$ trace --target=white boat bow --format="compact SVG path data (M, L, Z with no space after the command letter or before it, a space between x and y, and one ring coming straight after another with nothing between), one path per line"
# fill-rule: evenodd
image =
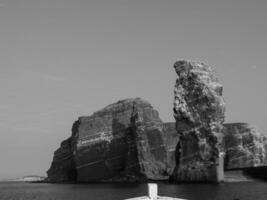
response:
M176 198L170 197L158 196L158 188L157 184L148 184L148 196L137 197L128 199L124 199L127 200L185 200L187 199Z

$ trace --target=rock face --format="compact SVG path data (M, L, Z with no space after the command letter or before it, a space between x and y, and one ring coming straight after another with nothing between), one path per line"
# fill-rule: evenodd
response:
M72 182L76 180L77 173L76 172L76 168L74 160L73 150L72 143L72 139L71 137L62 142L60 148L55 151L54 154L53 160L50 168L47 172L48 176L47 181L52 182Z
M226 157L225 158L225 169L228 170L247 168L255 167L259 167L266 166L267 162L266 161L266 155L265 138L255 127L250 125L246 123L233 123L229 124L224 124L225 129L225 133L224 140Z
M218 182L223 180L223 158L219 157L222 150L220 146L223 137L222 132L224 119L225 107L224 101L222 97L222 86L218 81L214 73L210 67L202 63L186 61L177 61L174 65L178 78L177 77L174 93L175 93L174 104L174 116L176 120L176 129L180 138L178 143L176 153L177 165L171 180L177 182Z
M88 117L80 117L74 124L72 130L72 137L68 140L63 142L60 149L55 152L54 160L48 174L49 180L53 180L59 182L62 180L68 180L73 178L72 174L68 174L74 166L77 175L74 179L78 182L126 182L154 180L167 180L175 167L175 149L178 139L173 122L164 124L161 120L157 111L147 102L139 98L135 99L126 99L110 105ZM67 160L69 164L61 162ZM63 155L67 155L66 159Z
M176 147L178 143L179 139L179 135L177 133L176 129L176 125L174 122L170 122L168 123L164 123L163 128L164 137L164 141L167 149L168 154L167 152L168 159L167 157L168 163L168 169L169 167L168 173L169 171L171 175L176 165Z
M140 99L127 99L108 106L89 117L79 117L77 131L75 134L75 158L78 175L78 182L99 181L103 181L107 180L114 181L131 181L152 179L157 180L166 179L168 176L168 163L167 156L168 152L164 143L163 124L159 117L158 112L152 108L150 104Z

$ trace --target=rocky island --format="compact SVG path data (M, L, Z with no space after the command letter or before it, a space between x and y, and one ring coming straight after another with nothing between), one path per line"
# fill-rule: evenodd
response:
M59 148L55 151L51 167L47 172L48 176L46 181L55 183L74 182L146 182L150 180L169 180L175 183L188 182L220 182L224 180L224 171L237 170L259 177L263 176L267 163L267 139L252 126L245 123L224 124L225 118L225 105L223 97L223 88L211 67L203 63L182 60L175 63L174 66L177 78L174 90L174 105L173 109L175 122L165 123L160 119L158 111L148 102L140 98L120 100L88 116L80 117L73 124L71 136L62 142Z
M174 124L168 123L164 124L159 117L159 114L147 101L138 98L122 100L110 105L88 117L80 117L73 125L71 138L62 142L61 146L54 154L54 158L51 167L48 171L48 181L55 182L67 182L71 181L86 182L92 182L96 181L107 182L129 182L153 180L167 180L171 174L175 165L174 153L178 138L176 133Z

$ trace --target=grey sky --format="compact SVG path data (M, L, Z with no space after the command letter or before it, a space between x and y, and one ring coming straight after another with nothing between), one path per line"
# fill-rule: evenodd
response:
M139 96L151 102L155 108L159 110L161 118L165 121L174 121L172 114L173 89L176 76L172 64L179 59L189 59L205 62L215 68L224 87L224 94L227 105L226 122L247 122L257 125L264 135L267 131L266 119L267 113L266 75L267 71L266 61L267 51L267 0L227 0L221 1L217 0L183 0L83 0L0 0L0 156L1 160L0 171L0 178L10 178L33 174L45 175L45 171L49 168L53 153L61 141L69 136L72 123L78 116L91 114L95 111L120 99Z

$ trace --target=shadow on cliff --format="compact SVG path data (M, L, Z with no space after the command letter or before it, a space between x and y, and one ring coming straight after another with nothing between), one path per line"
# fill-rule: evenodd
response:
M111 125L112 131L112 140L108 143L106 143L106 147L104 152L103 159L105 160L106 170L103 174L107 174L105 175L105 179L118 179L120 178L120 174L125 171L126 162L127 158L128 146L125 140L126 140L126 135L125 133L128 129L128 127L124 124L119 121L120 120L115 117L113 117L112 122L112 127Z
M120 155L117 157L120 157L117 162L113 162L113 166L114 164L120 167L116 168L110 173L114 176L111 178L115 181L121 182L122 181L126 181L135 182L135 179L140 179L140 170L137 153L136 138L135 130L132 126L132 124L125 124L120 121L115 116L112 121L112 132L113 140L111 141L110 150L112 151L112 147L114 147L116 152L111 152L109 153Z

